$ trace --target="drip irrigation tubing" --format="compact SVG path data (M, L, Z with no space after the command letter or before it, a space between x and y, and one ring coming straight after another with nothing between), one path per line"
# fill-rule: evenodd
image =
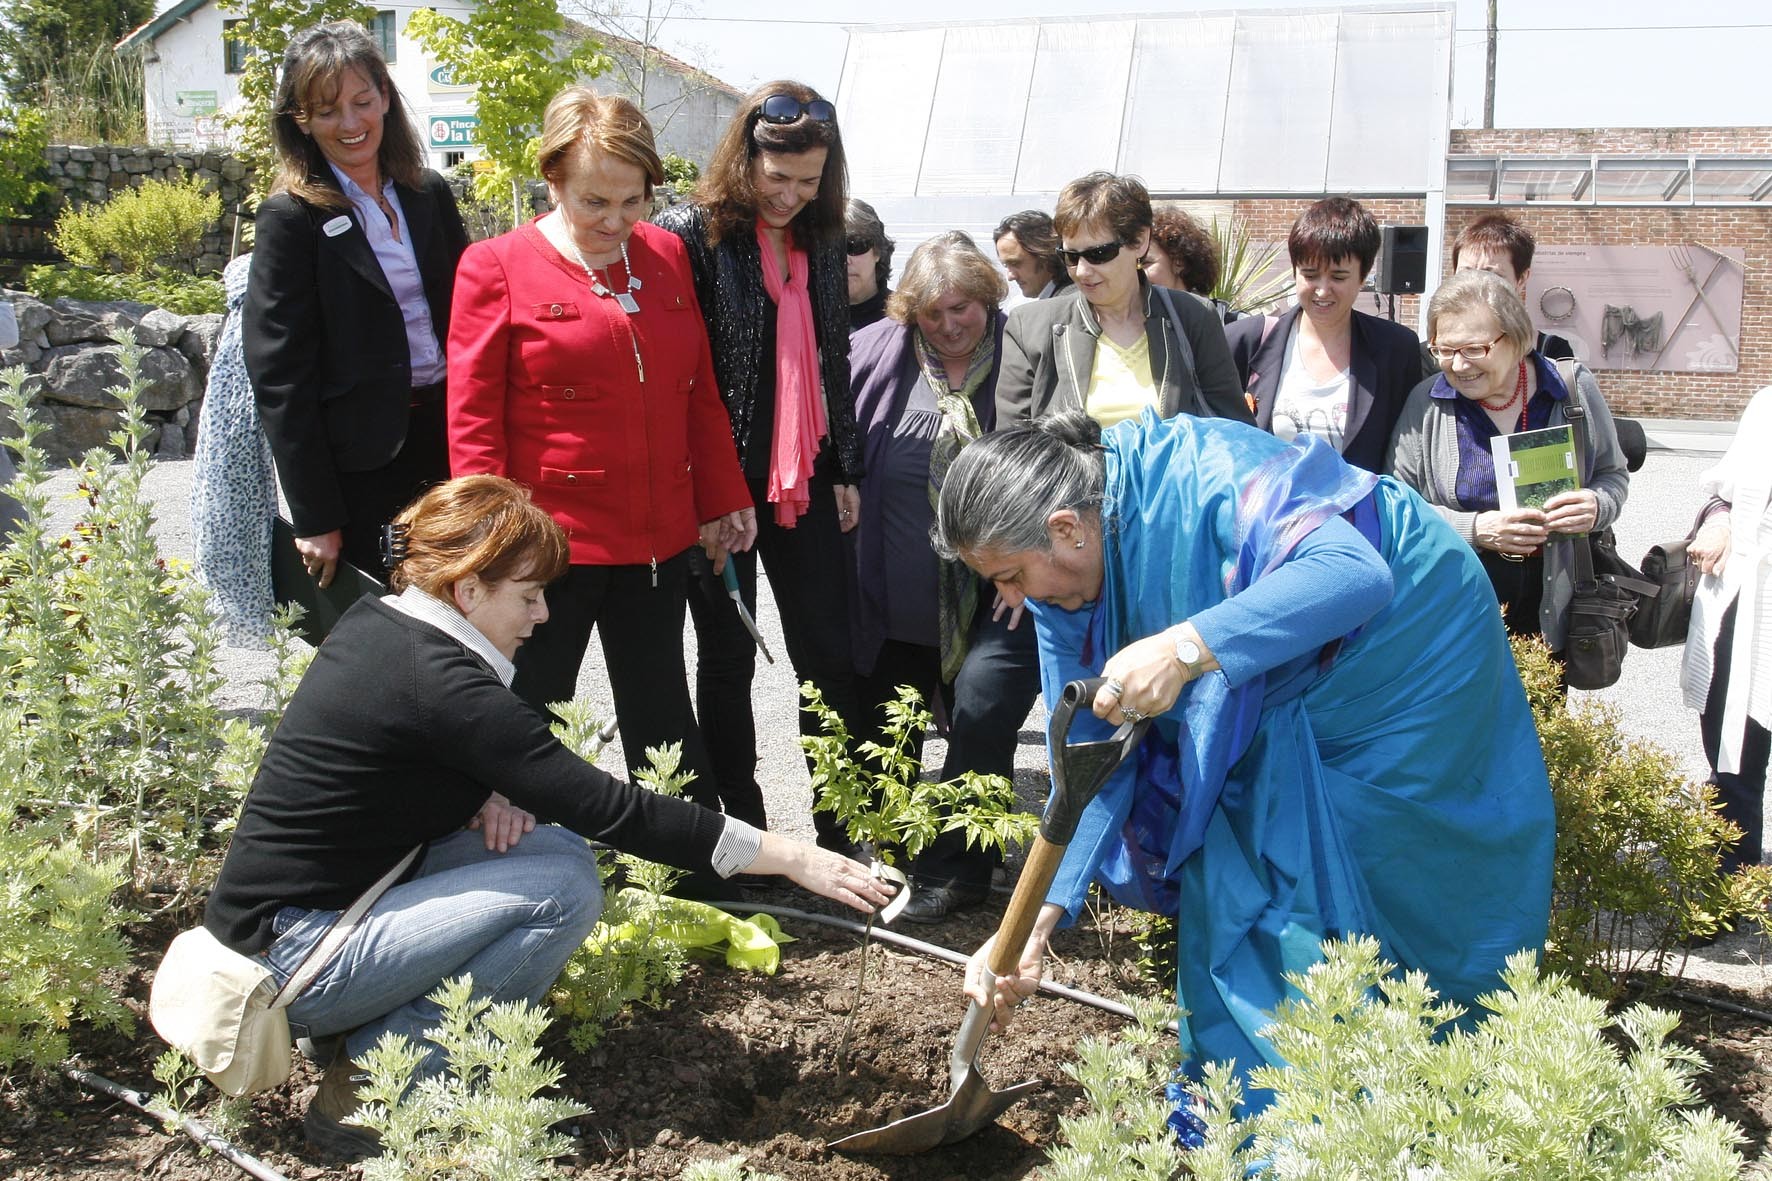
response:
M193 1117L174 1113L171 1118L182 1132L202 1147L214 1152L260 1181L290 1181L285 1175L235 1146L201 1121ZM70 1066L63 1066L63 1074L82 1086L103 1093L127 1103L158 1120L167 1119L166 1115L150 1106L148 1098L139 1092L96 1074Z
M766 913L779 917L805 920L864 936L869 932L865 924L845 918L791 907L759 903L722 902L713 904L741 917L746 913ZM963 967L970 958L965 954L876 925L870 937L884 943ZM1131 1020L1137 1019L1134 1011L1127 1004L1054 982L1042 979L1038 991L1070 1001L1098 1008ZM1171 1033L1177 1030L1173 1020L1165 1026Z

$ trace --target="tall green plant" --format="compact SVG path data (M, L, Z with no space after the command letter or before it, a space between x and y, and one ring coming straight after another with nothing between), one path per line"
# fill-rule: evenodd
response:
M1626 736L1613 707L1591 702L1572 705L1559 688L1559 670L1540 640L1514 640L1514 655L1530 700L1550 777L1557 815L1557 847L1547 962L1597 992L1612 994L1628 973L1645 968L1664 969L1681 956L1680 942L1694 936L1708 936L1739 921L1753 921L1768 930L1767 902L1772 899L1772 868L1757 866L1720 876L1720 848L1741 835L1717 810L1713 788L1688 781L1668 752Z
M48 142L47 122L42 112L27 108L0 105L0 217L24 216L53 190L47 179L47 161L45 155Z
M465 21L424 8L413 13L406 29L436 61L450 69L456 83L475 86L479 144L493 167L476 175L476 190L483 201L512 200L515 207L519 182L532 175L542 116L551 97L566 85L600 75L610 63L593 40L572 38L554 0L482 0Z
M367 24L376 14L376 6L356 0L223 0L221 10L242 20L232 35L249 48L239 82L240 104L224 117L235 143L234 154L253 171L258 196L266 195L276 177L271 125L276 86L276 72L290 40L301 31L320 23L349 20Z
M1221 263L1219 279L1210 295L1240 312L1264 311L1283 297L1292 286L1288 267L1275 265L1282 261L1283 252L1281 244L1257 241L1245 219L1233 217L1221 221L1215 217L1212 221L1210 232Z
M46 99L52 99L59 64L81 59L101 49L109 51L119 39L153 15L154 0L8 0L5 22L0 22L0 82L17 101L38 106Z
M34 69L41 75L40 96L34 105L42 112L51 142L81 144L138 144L147 142L144 63L138 53L118 53L109 40L60 54L48 55Z

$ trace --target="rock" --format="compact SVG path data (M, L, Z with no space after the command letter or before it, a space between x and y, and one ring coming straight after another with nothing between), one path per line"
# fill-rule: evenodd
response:
M80 458L89 448L109 446L109 435L121 425L121 412L115 409L95 409L39 400L33 409L50 427L37 439L50 463L58 465Z
M161 424L158 441L151 450L156 459L184 459L188 453L186 434L184 428L171 422Z
M186 330L186 319L179 314L159 308L153 308L142 315L136 330L138 343L144 346L157 348L175 344Z
M83 407L108 408L119 405L112 391L123 382L118 346L84 345L53 349L45 355L43 367L44 383L43 398ZM140 400L144 409L166 411L179 409L202 395L202 386L189 360L172 348L147 349L143 357L141 374L144 385Z
M213 360L217 344L225 319L222 314L200 314L185 317L185 330L183 335L177 339L176 346L194 365L206 373Z
M49 305L26 292L9 290L3 293L10 301L18 321L21 341L33 341L42 333L55 314Z
M68 153L69 160L90 163L96 159L94 152L90 147L70 146Z
M221 162L220 173L223 179L237 181L243 179L246 173L245 165L237 158L230 156Z
M46 151L46 158L53 163L62 163L70 160L70 149L64 145L49 145Z
M44 328L50 346L61 346L85 342L112 343L118 330L136 328L143 315L152 310L150 305L124 301L81 301L58 297L53 304L54 316Z

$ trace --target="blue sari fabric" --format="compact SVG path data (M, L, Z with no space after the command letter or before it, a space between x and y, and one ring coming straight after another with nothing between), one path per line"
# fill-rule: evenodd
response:
M1092 880L1126 904L1177 917L1183 1059L1191 1074L1205 1061L1279 1062L1260 1031L1289 990L1282 976L1317 963L1322 939L1364 932L1379 938L1388 959L1425 973L1444 997L1466 1004L1497 985L1506 955L1543 945L1548 919L1555 823L1545 765L1488 580L1467 545L1410 489L1352 468L1312 436L1290 446L1250 427L1182 416L1163 422L1148 414L1107 432L1106 562L1101 599L1075 612L1033 603L1048 706L1069 679L1095 675L1120 647L1207 611L1276 569L1324 522L1345 514L1390 567L1392 596L1362 605L1360 626L1326 646L1313 637L1236 685L1220 671L1194 681L1087 809L1048 896L1075 920ZM1073 740L1105 736L1108 725L1090 715L1076 720ZM1314 608L1299 604L1300 632Z

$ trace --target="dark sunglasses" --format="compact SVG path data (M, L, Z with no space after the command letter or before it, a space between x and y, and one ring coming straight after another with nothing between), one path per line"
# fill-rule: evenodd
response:
M1074 269L1082 260L1098 266L1105 264L1117 257L1124 245L1118 241L1112 241L1097 246L1076 250L1060 248L1056 251L1060 259L1067 268Z
M774 124L785 124L794 122L803 115L815 122L826 123L836 122L834 105L825 100L817 99L804 103L791 95L775 94L766 98L759 109L758 116L762 121Z
M854 257L865 254L874 248L874 244L872 240L860 238L849 238L847 242L847 252L849 256Z

